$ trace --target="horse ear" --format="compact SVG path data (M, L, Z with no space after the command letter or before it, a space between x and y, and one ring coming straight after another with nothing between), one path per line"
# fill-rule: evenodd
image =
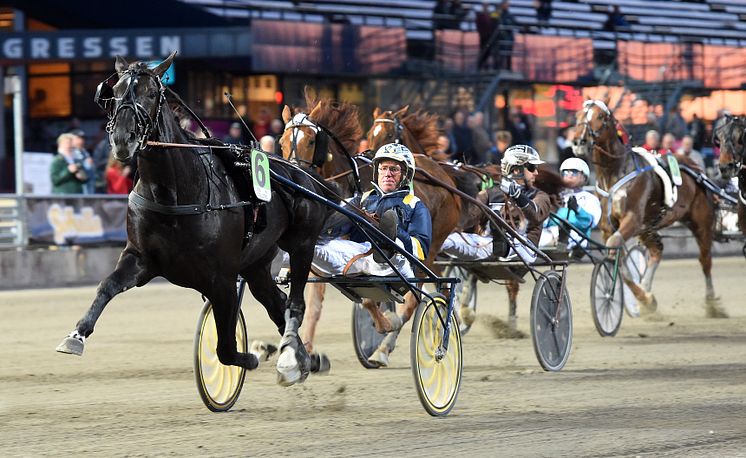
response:
M292 112L289 106L285 105L282 112L282 118L285 123L287 123L291 121L292 117Z
M373 112L373 118L376 119L380 117L381 113L381 111L379 107L376 107Z
M404 116L407 112L409 108L409 105L407 105L402 108L395 113L396 116L400 117Z
M165 73L172 64L173 60L177 53L177 51L173 51L168 57L157 66L153 69L153 73L160 77Z
M120 74L124 72L128 69L129 65L126 60L122 57L118 55L116 55L115 69L118 74Z

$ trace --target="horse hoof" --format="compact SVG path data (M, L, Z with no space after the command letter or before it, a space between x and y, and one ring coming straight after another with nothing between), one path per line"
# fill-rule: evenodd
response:
M325 353L310 353L311 361L310 372L315 373L321 375L327 374L330 370L330 361Z
M277 352L278 348L275 346L266 342L258 340L253 340L250 346L249 352L257 357L258 361L267 361Z
M476 314L474 310L470 307L464 306L459 309L459 313L462 325L463 324L466 326L472 326L476 318Z
M389 328L384 331L384 333L393 332L399 330L403 327L403 320L399 315L394 312L389 310L384 312L383 315L389 323Z
M706 304L706 318L729 318L729 314L720 306L720 302L719 298L713 297L707 299Z
M301 377L301 372L300 365L296 358L295 350L290 346L286 346L280 355L276 366L277 374L277 381L279 385L287 387L291 386L300 381Z
M62 353L75 355L82 356L84 349L84 341L82 337L70 335L65 338L56 348L56 351Z
M645 297L642 303L642 311L647 314L654 313L657 309L657 300L654 295L655 294L649 293L645 293Z
M389 363L388 353L378 348L368 359L368 363L369 362L378 367L387 367Z

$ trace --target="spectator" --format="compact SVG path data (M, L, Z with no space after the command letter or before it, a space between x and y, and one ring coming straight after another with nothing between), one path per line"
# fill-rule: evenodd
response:
M497 29L497 23L490 10L487 2L483 2L481 11L476 13L475 18L476 28L479 36L480 50L478 64L478 69L483 69L490 55L493 54L491 49L494 45L493 35Z
M487 163L489 159L490 149L492 148L492 144L489 138L489 135L484 127L484 116L482 112L475 112L469 119L469 125L472 135L472 147L471 154L467 153L466 162L473 165L478 165Z
M82 164L88 179L83 185L83 194L95 194L96 190L96 169L92 158L86 148L85 144L86 134L82 129L75 129L70 132L73 135L72 140L72 145L75 151L76 157L82 158Z
M269 136L270 135L274 136L276 140L280 138L284 132L284 127L283 122L279 119L276 118L271 121L269 130L270 130Z
M457 145L453 130L454 128L454 122L452 118L446 118L443 124L443 129L444 135L448 138L449 142L449 149L448 154L452 156L458 151L458 145Z
M254 124L252 130L255 136L260 139L264 136L270 134L270 119L271 117L268 109L265 107L260 109L258 118Z
M275 138L270 135L264 135L260 140L260 147L264 152L271 153L275 153Z
M431 155L432 158L437 161L450 161L451 157L450 148L450 140L446 135L442 134L438 136L437 143L438 147Z
M532 135L531 126L527 117L520 107L512 109L507 123L507 127L512 136L513 144L521 144L532 145Z
M109 194L129 194L133 187L133 173L132 168L129 164L125 165L120 161L116 159L112 155L109 161L105 173L107 186L105 191Z
M694 140L691 135L687 135L683 137L680 148L677 151L677 155L687 157L695 163L703 171L707 170L706 169L703 157L699 151L694 148Z
M50 176L52 184L52 193L59 194L82 194L84 185L88 180L88 176L83 166L83 158L77 155L73 145L73 135L69 133L64 133L57 138L57 154L53 159L50 166Z
M562 162L575 156L572 149L572 140L574 136L574 129L570 127L566 127L561 129L557 137L557 147L560 161Z
M676 139L681 138L688 133L687 124L680 112L680 109L677 107L673 107L669 112L667 120L665 125L663 129L664 132L670 132Z
M364 153L370 150L369 145L369 141L364 137L359 140L357 153L360 154Z
M433 26L435 30L440 30L448 28L448 24L449 4L449 0L437 0L435 6L433 10Z
M495 136L496 140L495 157L493 161L494 163L499 164L503 157L504 152L512 145L512 136L510 132L506 130L497 131Z
M451 16L448 20L448 27L446 27L450 29L461 30L461 23L464 19L468 12L462 5L461 0L451 0L449 7L448 14Z
M606 21L603 26L603 30L606 31L613 32L629 28L629 23L621 12L619 6L615 5L610 10Z
M704 122L700 119L696 113L694 112L692 120L688 125L688 130L689 134L693 139L693 149L700 151L704 145L706 136L706 128Z
M499 60L497 69L511 70L512 66L512 55L514 40L514 29L517 23L514 17L509 10L509 0L502 0L498 25L498 52Z
M534 5L536 8L536 13L537 19L540 25L547 25L551 16L552 8L552 0L535 0Z
M242 124L235 122L230 125L229 132L228 136L224 137L223 142L227 144L232 144L239 145L244 144Z
M646 131L645 138L645 143L641 146L647 151L653 153L657 153L659 149L660 143L660 137L659 133L655 130L650 130Z
M672 154L675 150L676 137L670 133L666 133L662 138L660 147L658 151L660 155Z
M108 167L111 150L110 140L107 134L98 142L93 151L92 157L94 165L96 171L95 192L99 194L107 193L107 188L106 171Z
M461 111L457 111L453 117L454 123L453 132L456 142L458 148L456 157L466 162L466 158L464 155L471 151L473 146L472 134L471 130L467 124L465 114Z

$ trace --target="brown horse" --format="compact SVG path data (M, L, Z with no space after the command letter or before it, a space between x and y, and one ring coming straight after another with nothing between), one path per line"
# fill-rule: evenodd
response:
M355 144L360 135L345 137L331 125L325 123L326 113L334 104L329 101L312 101L307 98L308 114L305 118L292 118L288 106L283 111L283 118L288 126L280 141L284 157L317 167L323 176L331 178L350 170L349 159L343 154L333 154L326 157L327 163L321 163L315 144L318 131L324 131L338 137L340 141L347 140L351 142L347 150L355 152ZM445 239L458 223L461 206L461 199L442 188L418 182L415 186L415 193L430 211L433 225L433 230L430 251L425 263L432 269L438 272L433 266L433 261ZM392 328L389 321L372 301L364 301L363 305L370 312L377 329L388 334L380 349L384 361L393 348L399 331ZM307 325L304 331L304 339L308 347L312 347L315 325L311 324L319 319L324 290L316 287L307 289L308 312L304 320ZM416 157L416 164L418 168L453 186L456 185L436 162L426 157ZM412 295L408 295L404 304L396 308L404 323L409 320L417 305L416 299ZM371 189L372 167L360 166L361 184L364 190ZM351 196L352 189L348 174L336 180L345 194ZM305 119L309 125L298 125L292 122ZM340 109L345 108L352 111L348 104L335 104ZM315 155L319 161L313 161ZM301 137L298 131L303 131Z
M421 111L408 114L409 107L406 106L397 111L382 111L376 108L373 113L374 124L368 133L369 147L374 150L384 144L395 141L403 143L413 151L421 152L431 157L438 149L437 140L439 132L437 125L437 116ZM486 193L479 195L482 188L483 179L489 178L496 183L501 179L501 171L499 166L489 165L484 167L458 166L444 162L437 162L456 184L458 189L475 198L486 199ZM476 206L462 199L462 208L457 230L468 232L486 224L487 218ZM561 177L547 168L542 166L535 186L553 196L553 203L562 187ZM517 320L517 298L520 287L520 282L508 279L505 283L509 299L509 308L508 321L510 326L515 329ZM475 317L467 304L460 304L459 314L466 324L471 324Z
M638 236L650 253L647 269L640 284L633 282L628 274L623 278L643 307L644 311L651 312L656 309L657 302L651 291L654 273L662 257L663 245L658 231L679 220L693 232L699 247L699 260L706 280L706 291L707 317L727 317L717 303L711 276L711 249L713 237L714 209L713 201L704 188L698 185L694 178L686 173L681 173L682 183L678 188L678 198L672 208L665 206L665 189L663 183L643 154L627 149L616 131L617 121L603 102L589 99L577 114L577 120L573 150L577 156L590 157L594 164L603 212L600 227L608 247L619 247L632 237Z
M730 179L734 176L738 178L739 195L738 204L738 219L741 232L746 234L746 127L746 116L728 116L723 117L714 128L713 137L713 143L721 148L718 163L723 179Z

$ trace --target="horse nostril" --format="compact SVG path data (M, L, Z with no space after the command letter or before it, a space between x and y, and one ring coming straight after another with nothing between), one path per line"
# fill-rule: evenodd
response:
M132 142L134 142L136 140L136 136L134 132L130 131L128 135L128 140Z

